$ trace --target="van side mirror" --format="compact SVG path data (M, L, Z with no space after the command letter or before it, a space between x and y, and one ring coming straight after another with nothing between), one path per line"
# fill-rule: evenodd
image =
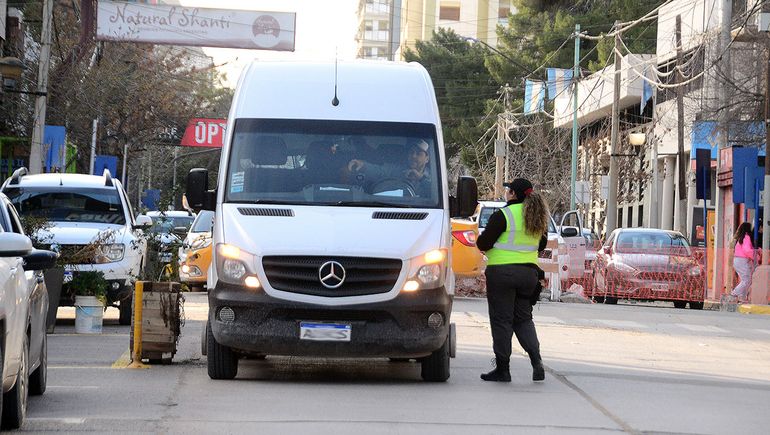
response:
M478 190L475 178L467 176L460 176L457 185L457 194L456 198L450 198L450 217L468 218L474 214L478 203Z
M195 211L206 210L214 210L213 192L209 190L208 183L208 170L201 168L195 168L190 170L187 177L186 190L185 195L190 208Z

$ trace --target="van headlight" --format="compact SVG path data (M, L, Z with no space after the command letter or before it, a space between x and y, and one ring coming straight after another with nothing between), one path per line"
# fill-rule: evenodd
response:
M95 259L94 258L95 263L99 264L122 261L125 251L125 244L104 244L99 247L98 252Z
M259 287L258 281L256 277L256 272L252 269L256 263L256 256L252 254L242 250L236 246L228 244L217 244L216 256L217 272L219 279L227 283L239 285L245 285L250 288L255 288Z
M407 282L404 285L403 290L408 292L423 289L437 288L444 284L447 267L447 249L436 249L419 256L410 259L410 271Z

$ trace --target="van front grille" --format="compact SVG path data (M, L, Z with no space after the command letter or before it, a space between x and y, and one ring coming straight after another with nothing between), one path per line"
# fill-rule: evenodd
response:
M313 256L265 256L262 261L263 267L269 283L272 288L283 291L317 296L334 297L356 296L385 293L393 289L399 276L402 266L402 261L397 259L391 259L356 257ZM322 284L320 270L323 265L331 261L338 263L344 270L345 277L341 285L336 288L328 288ZM342 272L336 269L335 273L339 276ZM326 282L333 285L337 282ZM323 275L328 275L327 269Z

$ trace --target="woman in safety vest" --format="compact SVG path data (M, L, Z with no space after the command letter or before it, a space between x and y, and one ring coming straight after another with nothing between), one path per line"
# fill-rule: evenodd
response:
M481 375L481 379L488 381L511 382L509 363L512 350L512 336L514 332L523 349L528 353L533 369L533 381L543 381L545 376L536 330L532 317L532 299L538 283L538 251L544 249L546 244L549 215L548 208L541 195L533 191L533 186L530 181L520 178L505 184L507 205L492 214L484 231L477 241L478 248L486 253L488 260L486 274L487 297L496 366L493 371Z

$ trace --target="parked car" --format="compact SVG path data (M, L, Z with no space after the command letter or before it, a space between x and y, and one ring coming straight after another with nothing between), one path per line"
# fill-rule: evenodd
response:
M452 257L452 269L456 275L466 277L476 277L483 273L486 263L486 258L476 246L476 242L478 235L478 224L472 220L464 219L451 219L452 237L451 253Z
M192 290L202 290L207 281L208 270L211 264L212 252L212 236L211 232L213 224L214 215L213 211L204 210L198 213L189 230L179 250L179 271L180 281L188 285Z
M153 224L150 230L155 247L158 253L157 260L162 263L169 263L173 261L173 254L182 244L182 240L187 234L195 218L193 213L186 211L150 211L145 214L152 219Z
M48 306L48 295L42 276L42 270L53 267L57 258L54 252L34 249L30 239L20 232L21 224L4 195L0 194L3 226L0 226L0 327L0 365L1 403L0 428L13 429L21 426L26 414L28 395L40 395L45 392L47 383L47 346L46 321ZM12 231L4 230L10 225Z
M548 243L544 250L539 252L539 257L538 264L546 273L546 282L550 283L550 275L558 273L562 288L566 287L567 281L569 277L569 258L566 244L559 231L552 216L550 216L548 230ZM500 208L505 206L507 202L501 201L479 201L479 204L474 215L472 216L472 220L478 223L479 231L479 235L483 232L488 222L491 215Z
M702 309L704 304L704 269L693 254L685 237L679 232L654 229L630 228L614 230L598 253L594 268L594 288L586 291L587 295L604 302L614 304L619 298L654 301L672 301L677 308L683 308L689 303L691 309Z
M143 214L135 218L122 184L106 170L103 176L57 173L28 175L25 168L16 171L2 186L2 192L7 195L21 216L40 217L48 220L52 227L38 231L34 238L45 241L45 247L59 252L68 258L78 258L65 266L65 283L62 289L60 305L73 305L74 297L67 284L78 271L101 271L108 282L107 302L120 309L120 325L128 325L131 321L131 304L133 283L145 265L147 243L138 230L149 228L153 221ZM85 247L97 245L97 253L92 255ZM87 255L76 255L85 251Z

